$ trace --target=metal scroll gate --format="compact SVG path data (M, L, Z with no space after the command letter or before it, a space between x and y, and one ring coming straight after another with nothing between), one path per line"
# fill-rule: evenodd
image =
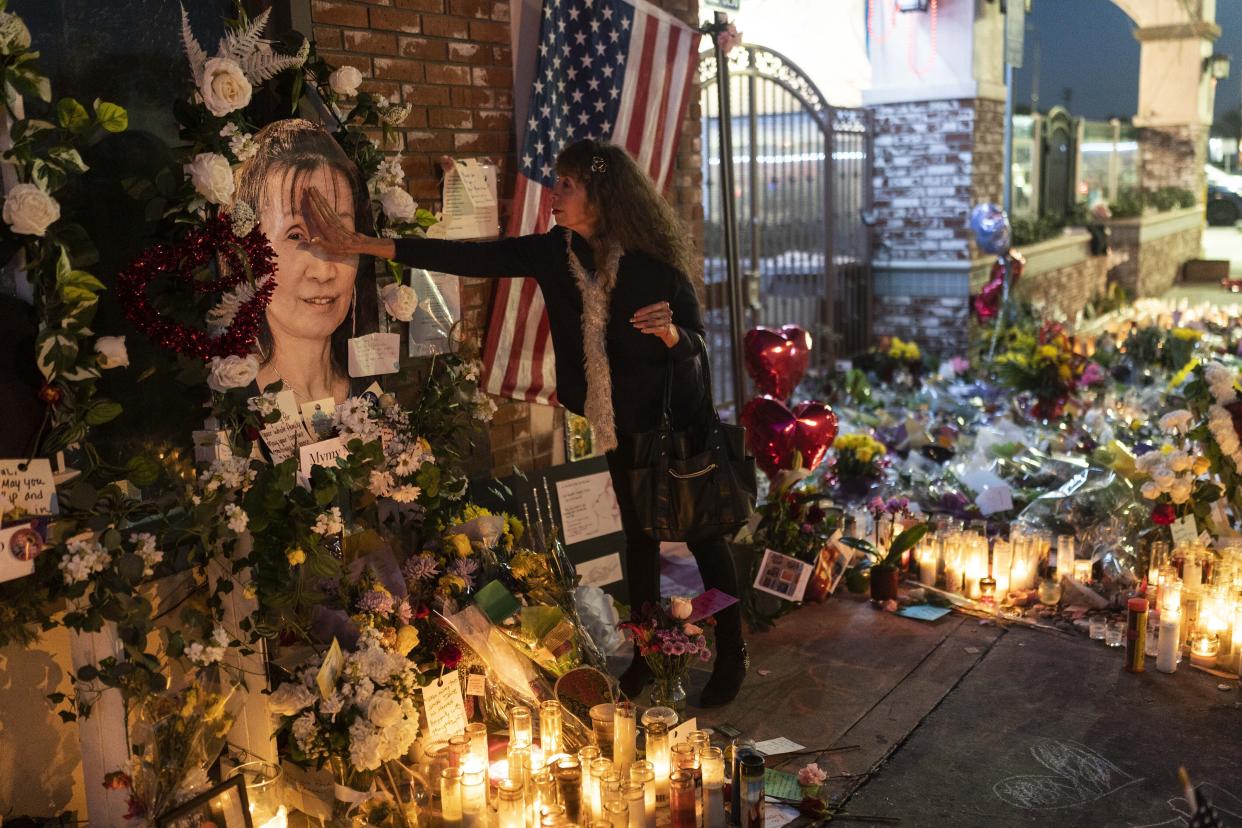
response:
M870 236L863 217L871 206L872 154L870 114L866 110L831 107L808 76L780 54L760 46L742 45L730 52L727 69L740 266L745 282L745 327L796 324L813 334L812 373L830 367L835 358L859 353L869 345L871 313ZM714 50L700 54L704 232L705 321L712 357L716 403L727 411L734 407L731 377L733 355L722 210L717 59Z

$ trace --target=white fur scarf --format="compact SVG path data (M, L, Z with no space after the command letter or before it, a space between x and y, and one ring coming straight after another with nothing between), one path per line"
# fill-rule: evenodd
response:
M618 266L622 253L620 245L611 242L605 250L603 259L592 276L588 275L572 248L573 233L567 233L567 247L569 267L581 293L583 307L582 328L587 386L584 415L593 427L597 450L608 451L617 448L617 441L612 394L611 374L606 345L606 333L609 320L611 294L616 282Z

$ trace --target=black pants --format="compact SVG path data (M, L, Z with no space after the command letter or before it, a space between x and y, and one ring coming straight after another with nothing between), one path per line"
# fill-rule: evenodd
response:
M629 481L629 452L626 438L619 434L620 448L605 454L620 509L621 522L626 538L625 571L631 606L637 610L646 602L657 603L660 599L660 542L647 534L643 529L637 513ZM688 547L695 558L705 589L715 588L736 598L739 593L735 567L725 538L721 536L689 543ZM716 640L718 652L740 651L742 643L740 603L716 613Z

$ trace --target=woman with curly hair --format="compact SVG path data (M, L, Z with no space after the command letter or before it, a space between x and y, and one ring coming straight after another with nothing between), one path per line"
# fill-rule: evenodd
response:
M680 430L706 424L713 413L700 372L708 366L701 309L690 275L696 271L686 231L668 204L625 149L596 140L582 140L565 147L558 156L551 200L556 226L546 233L488 242L462 242L417 238L379 239L351 230L338 221L327 202L312 195L316 228L311 243L331 255L369 255L390 258L408 266L473 277L533 277L542 289L554 351L557 400L569 410L586 416L593 426L597 446L605 450L626 538L626 577L633 607L660 600L659 542L643 531L629 483L633 435L658 427L666 378L673 371L673 427ZM747 670L739 608L735 605L717 614L717 659L701 698L703 707L724 704L735 698ZM689 544L706 587L738 595L736 573L723 536ZM622 691L635 697L652 675L638 653L621 678Z

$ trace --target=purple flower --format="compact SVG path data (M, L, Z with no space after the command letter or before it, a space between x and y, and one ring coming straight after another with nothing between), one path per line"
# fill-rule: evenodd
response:
M478 570L478 562L471 559L457 559L449 568L451 573L460 577L465 581L467 589L472 589L474 585L474 579L473 574Z
M431 555L422 554L409 558L402 567L402 572L407 582L411 582L434 579L439 573L439 568L435 558Z
M413 618L413 610L409 603L408 599L402 599L397 608L397 613L400 623L408 625Z
M878 496L872 498L869 504L869 510L875 513L885 512L886 506L884 499Z
M379 614L385 616L391 614L394 608L394 600L391 594L385 591L375 590L367 590L358 601L358 609L363 612Z

